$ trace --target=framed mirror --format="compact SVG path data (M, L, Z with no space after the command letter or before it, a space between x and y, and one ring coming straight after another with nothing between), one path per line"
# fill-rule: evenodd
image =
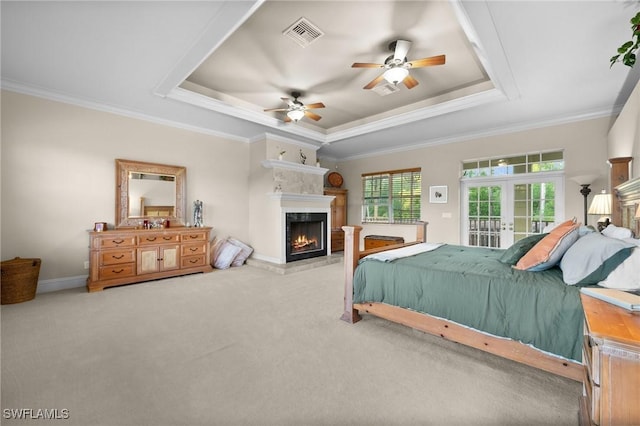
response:
M116 228L135 227L145 220L158 220L165 219L170 220L172 226L184 226L186 209L186 168L181 166L175 166L127 160L116 159Z

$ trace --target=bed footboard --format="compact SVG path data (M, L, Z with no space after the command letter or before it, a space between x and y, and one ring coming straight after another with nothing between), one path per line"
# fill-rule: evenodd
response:
M393 249L412 245L426 241L426 228L429 222L417 221L416 240L408 243L391 245L368 250L360 251L360 238L361 226L342 226L345 233L344 262L344 311L340 319L350 323L355 323L361 319L357 309L353 308L353 279L354 273L360 259L367 255Z

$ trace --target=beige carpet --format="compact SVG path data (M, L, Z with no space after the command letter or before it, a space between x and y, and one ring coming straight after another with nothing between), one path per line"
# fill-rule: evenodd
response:
M251 266L121 287L90 294L81 289L39 294L34 301L2 306L2 425L264 425L576 425L580 384L371 317L352 326L338 319L342 312L342 265L336 264L284 276ZM34 409L56 409L69 419L52 420L7 420L9 409Z

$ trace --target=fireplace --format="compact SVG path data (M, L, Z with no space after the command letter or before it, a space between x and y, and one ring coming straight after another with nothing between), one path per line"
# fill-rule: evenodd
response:
M286 261L287 263L299 260L327 255L327 213L286 213L286 236L285 240L286 250Z

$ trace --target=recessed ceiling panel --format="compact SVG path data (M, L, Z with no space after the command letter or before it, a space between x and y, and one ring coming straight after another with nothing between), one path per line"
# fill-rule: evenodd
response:
M282 97L290 97L292 91L300 91L303 104L322 102L326 107L322 112L322 119L312 123L314 128L327 134L334 130L359 126L413 110L431 107L439 103L485 91L493 87L449 2L405 1L306 1L302 2L267 1L251 16L188 77L182 87L233 106L282 120L286 117L282 112L266 112L262 110L282 107ZM385 59L395 52L389 48L390 43L399 39L412 42L405 58L410 61L438 55L446 55L446 64L410 69L410 75L419 83L411 89L402 84L392 87L383 79L375 90L364 90L364 86L384 72L384 68L351 68L355 62L384 64ZM304 47L283 33L298 24L301 19L314 25L308 32L320 34Z

